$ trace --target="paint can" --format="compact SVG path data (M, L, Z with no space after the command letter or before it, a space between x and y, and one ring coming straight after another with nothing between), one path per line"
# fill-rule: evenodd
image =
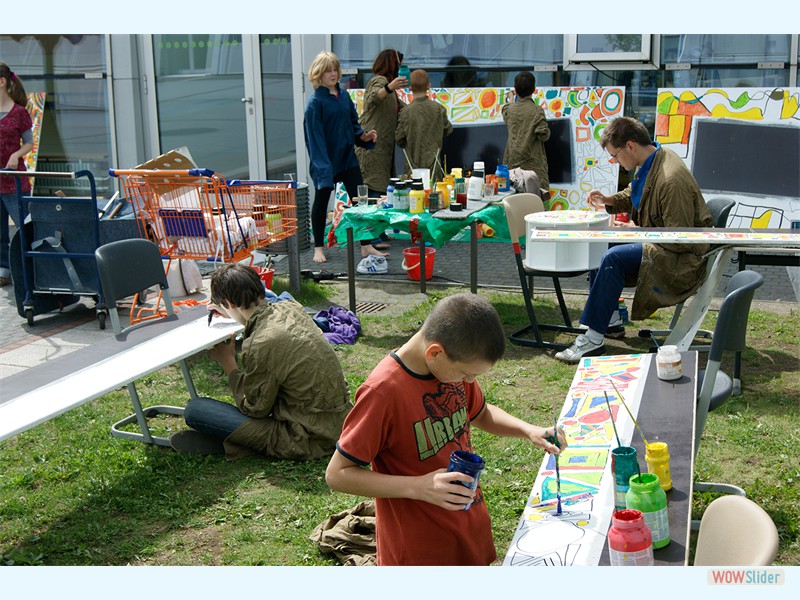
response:
M645 521L651 532L654 549L662 548L670 543L668 512L666 493L661 489L658 476L652 473L642 473L631 477L629 481L630 487L626 495L626 508L641 511Z
M626 495L629 489L629 482L630 478L638 473L637 451L634 447L624 446L620 446L613 449L611 453L612 457L612 472L614 476L615 484L615 510L622 510L626 508Z
M668 446L665 442L652 442L646 446L645 459L647 463L649 472L658 475L660 486L665 492L670 490L672 486L670 471L670 456Z
M480 476L485 467L484 459L478 455L466 451L456 450L451 453L450 458L450 462L447 471L450 472L456 471L466 474L474 478L474 481L470 484L461 481L453 482L475 491L477 490ZM468 510L472 504L471 502L465 506L463 510Z
M645 522L642 511L625 509L612 513L612 525L608 532L609 557L611 566L654 566L654 559L651 533Z

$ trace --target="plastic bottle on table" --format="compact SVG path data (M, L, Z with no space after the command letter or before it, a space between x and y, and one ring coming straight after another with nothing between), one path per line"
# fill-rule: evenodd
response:
M509 170L507 166L503 164L499 164L496 169L495 174L497 178L497 189L498 193L508 192L510 189L510 185Z
M645 459L647 463L649 472L658 475L660 487L666 492L670 490L672 486L670 471L670 456L668 446L665 442L652 442L646 446Z
M654 566L654 560L651 531L646 524L641 511L624 509L612 514L612 525L608 532L610 566Z
M425 210L425 194L422 182L416 182L412 184L412 188L409 199L409 212L416 214L423 213Z
M666 494L660 485L658 476L652 473L643 473L632 476L629 481L630 487L626 495L626 508L643 512L644 519L651 532L654 549L662 548L670 543L668 511Z
M395 210L409 210L409 191L407 181L398 181L395 187Z

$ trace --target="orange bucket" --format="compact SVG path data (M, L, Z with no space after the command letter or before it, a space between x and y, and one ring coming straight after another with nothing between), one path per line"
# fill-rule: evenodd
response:
M275 270L257 266L250 266L258 275L261 280L264 284L266 288L271 290L274 276Z
M413 281L420 281L420 256L419 247L403 248L403 260L402 267L407 273L408 278ZM425 247L426 280L431 279L433 272L434 265L435 249L430 247Z

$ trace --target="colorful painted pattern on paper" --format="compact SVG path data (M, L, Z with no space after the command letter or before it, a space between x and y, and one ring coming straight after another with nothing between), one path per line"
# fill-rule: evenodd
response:
M560 210L556 211L547 211L527 216L530 221L540 226L551 226L556 227L560 225L584 225L589 226L603 223L607 225L609 222L609 217L608 213L595 211L583 210Z
M800 126L800 88L665 88L658 91L655 135L657 140L665 147L677 152L688 164L693 148L693 123L698 119L736 119L767 124L787 124ZM725 193L725 197L735 199L738 203L729 216L728 227L776 228L788 227L789 222L800 218L800 199L756 198L740 194ZM714 196L705 194L706 202Z
M544 230L538 229L531 232L531 241L547 241L552 240L576 242L597 241L612 243L639 243L643 242L662 243L706 243L748 246L748 245L766 247L772 246L781 247L800 247L800 233L792 233L789 229L785 233L749 231L718 230L670 231L643 229L616 228L605 230L588 231L572 230Z
M43 115L46 93L44 92L27 93L28 101L26 108L31 118L33 124L32 128L33 136L33 148L23 159L27 171L35 171L38 160L38 154L40 143ZM35 178L31 178L31 189L33 190L35 183Z
M604 547L614 503L613 494L614 485L610 464L610 453L616 442L611 421L612 416L623 444L630 443L635 426L623 408L614 387L621 393L632 413L638 414L644 380L653 355L586 357L579 365L560 415L559 422L564 428L569 447L559 456L562 505L562 514L557 516L555 457L547 455L544 459L504 562L508 566L565 565L596 565ZM608 394L611 411L609 415L605 394Z
M599 140L603 130L612 119L622 114L624 102L624 87L613 87L588 86L584 87L538 87L533 96L534 101L542 107L547 118L570 118L571 124L575 181L556 188L551 186L549 210L562 210L586 207L585 197L588 192L596 188L607 194L616 193L619 167L600 146ZM442 104L447 109L449 118L454 125L465 124L502 122L502 106L514 98L508 94L513 88L453 88L429 90L428 97ZM359 114L363 108L364 89L350 89L349 92ZM414 97L409 90L398 90L398 95L403 102L410 103Z

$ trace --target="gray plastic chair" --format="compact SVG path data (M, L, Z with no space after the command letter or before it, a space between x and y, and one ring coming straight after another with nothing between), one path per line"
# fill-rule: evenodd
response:
M106 244L96 249L95 256L101 284L108 307L114 333L119 336L137 326L136 324L122 329L117 308L117 302L155 285L160 287L167 316L174 317L174 311L162 259L157 246L148 240L136 238L117 241ZM111 428L111 436L140 441L161 446L171 447L169 439L152 435L147 422L147 418L162 414L182 416L184 411L182 407L166 406L162 405L143 408L134 381L127 385L133 408L134 414L113 424ZM179 364L191 398L196 398L197 394L186 362L182 359ZM124 431L120 428L133 423L138 423L141 433Z
M698 395L696 413L694 450L697 455L708 412L721 406L732 395L733 385L731 378L719 369L724 351L740 352L746 349L746 332L749 313L755 290L763 284L763 276L755 271L746 270L736 273L730 280L725 297L720 308L708 357L706 368L699 371L697 385ZM694 487L698 491L714 491L744 496L745 492L741 488L728 484L697 482Z
M722 496L711 502L706 509L701 520L696 546L694 566L767 566L772 564L777 554L779 543L778 531L769 514L753 501L739 496Z

